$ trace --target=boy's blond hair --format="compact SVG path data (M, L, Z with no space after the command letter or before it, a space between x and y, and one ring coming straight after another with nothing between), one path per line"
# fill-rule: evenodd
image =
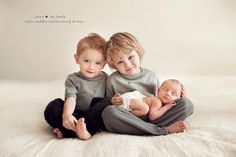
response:
M129 53L133 50L135 50L138 54L140 58L140 61L143 57L144 53L144 51L142 47L138 41L132 34L125 32L120 32L112 35L107 43L107 45L106 56L108 65L112 68L115 69L115 67L112 60L112 57L117 56L121 56L122 54Z
M106 57L106 40L102 37L99 35L95 33L90 33L89 35L83 38L79 41L77 45L77 49L76 54L79 55L84 51L88 49L95 49L101 52L104 56L105 59Z

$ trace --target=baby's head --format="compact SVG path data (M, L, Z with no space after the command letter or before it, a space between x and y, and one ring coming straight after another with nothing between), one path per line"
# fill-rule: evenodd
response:
M144 51L137 39L131 34L126 32L120 32L112 35L107 43L107 48L106 52L107 62L110 67L114 69L118 70L116 64L115 66L115 61L120 58L121 58L125 55L128 55L133 52L137 53L137 54L139 58L139 63L142 58L143 58L144 52Z
M158 96L164 104L172 103L176 100L182 96L182 91L183 85L178 80L174 79L167 79L169 80L165 80L159 88L158 91Z
M80 70L84 76L88 77L90 78L95 77L101 74L101 71L106 63L106 57L105 53L106 49L106 40L102 37L99 35L95 33L90 33L90 34L82 39L78 42L76 54L74 55L76 63L80 65Z

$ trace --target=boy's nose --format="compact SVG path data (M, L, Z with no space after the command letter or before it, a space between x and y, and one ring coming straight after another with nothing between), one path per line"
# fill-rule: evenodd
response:
M94 64L90 63L92 64L89 64L89 68L92 69L94 69Z
M132 65L131 64L130 62L126 62L125 65L126 68L128 68Z

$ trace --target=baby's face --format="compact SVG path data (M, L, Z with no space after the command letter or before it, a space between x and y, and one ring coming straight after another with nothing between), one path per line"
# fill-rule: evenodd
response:
M158 96L164 104L167 104L172 103L177 99L181 97L182 89L182 88L181 84L177 84L170 81L167 81L163 83L159 89L158 94Z
M117 55L113 57L112 58L115 67L121 74L130 76L140 73L140 58L138 54L135 50L134 50L129 53L124 53L121 55Z

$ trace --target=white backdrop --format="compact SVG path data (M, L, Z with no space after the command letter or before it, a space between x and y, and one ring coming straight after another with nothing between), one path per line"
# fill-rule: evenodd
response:
M73 0L69 1L47 0L36 1L26 0L0 0L0 79L42 80L51 80L63 78L68 74L79 70L73 59L73 55L76 49L76 45L79 39L91 32L96 32L108 39L114 33L122 31L128 31L137 37L143 46L146 52L143 62L143 66L153 70L159 75L236 75L236 0L151 0L147 1L143 0L102 0L98 1L88 0Z

